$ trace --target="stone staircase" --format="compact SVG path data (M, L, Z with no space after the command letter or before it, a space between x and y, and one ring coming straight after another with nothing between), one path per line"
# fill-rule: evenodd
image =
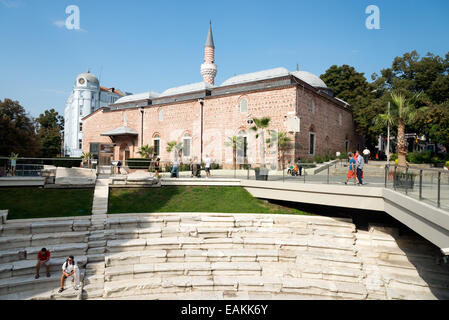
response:
M368 231L357 230L350 219L293 215L198 213L160 213L156 214L127 214L117 215L95 214L91 217L21 220L0 225L0 299L393 299L449 299L449 266L438 263L439 249L417 236L399 236L397 230L372 224ZM82 290L75 291L66 282L66 290L61 294L57 293L62 262L69 254L73 254L81 267ZM51 278L46 278L44 269L39 279L34 279L36 253L44 245L52 252Z
M87 262L87 242L91 223L89 217L37 219L17 220L0 225L0 300L19 299L81 299L82 288L76 292L67 280L65 286L66 290L62 293L57 292L61 275L61 266L69 255L75 255L75 260L80 268L80 284L81 288L84 275L84 267ZM41 267L39 279L34 279L37 254L42 247L46 247L51 252L50 267L51 277L46 277L46 267Z

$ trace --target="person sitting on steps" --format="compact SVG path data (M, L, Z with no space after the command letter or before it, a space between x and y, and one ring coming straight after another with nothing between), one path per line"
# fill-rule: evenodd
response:
M79 269L75 261L73 256L69 256L62 266L62 273L59 292L60 294L64 289L64 282L65 278L72 276L74 277L72 281L73 283L74 281L74 289L77 290L79 289Z
M38 279L39 277L40 266L45 265L46 267L47 277L50 277L50 270L49 272L50 266L50 251L45 248L42 248L40 252L39 250L37 257L36 272L35 279Z

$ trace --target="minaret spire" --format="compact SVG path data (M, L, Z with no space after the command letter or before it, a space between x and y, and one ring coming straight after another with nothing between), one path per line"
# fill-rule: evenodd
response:
M205 47L204 62L201 66L201 73L203 77L203 81L208 83L214 86L214 79L217 73L217 67L214 61L214 53L215 49L212 32L211 21L210 22L209 29L206 41Z

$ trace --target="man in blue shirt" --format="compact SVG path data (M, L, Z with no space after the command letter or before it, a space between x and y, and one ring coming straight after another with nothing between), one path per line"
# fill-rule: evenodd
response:
M361 156L359 151L357 151L356 154L357 157L356 164L357 179L358 179L360 185L363 185L362 178L362 173L364 164L364 160L362 156Z

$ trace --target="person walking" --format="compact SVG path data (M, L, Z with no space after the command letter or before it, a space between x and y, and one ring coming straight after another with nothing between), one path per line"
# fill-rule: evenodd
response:
M120 169L122 165L122 162L119 160L117 164L118 174L122 174L121 173Z
M50 277L50 251L45 248L42 248L40 252L39 250L37 257L36 272L35 279L37 279L41 276L39 276L40 267L45 264L46 268L47 277Z
M301 160L299 156L297 159L297 164L299 176L303 175L302 174L302 171Z
M207 180L210 176L211 163L212 161L210 157L209 159L209 155L206 155L206 157L204 161L205 161L205 166L206 178Z
M159 173L160 167L160 158L158 157L155 162L154 164L155 170L155 176L157 177Z
M64 280L69 277L73 276L74 289L77 290L79 289L79 269L75 261L73 256L69 256L62 266L62 274L60 284L60 288L58 292L61 293L64 289Z
M173 164L171 172L171 177L176 177L177 179L179 175L179 171L178 162L179 161L175 160L174 159Z
M359 151L357 149L356 154L357 158L356 163L356 171L358 182L359 185L363 185L363 180L362 182L363 174L364 160Z
M348 155L349 165L348 169L347 178L345 182L346 185L349 179L354 179L354 186L356 183L356 172L355 168L356 162L351 152L349 152Z
M368 163L368 162L370 154L370 151L366 146L364 150L363 151L363 155L364 161L367 165Z

